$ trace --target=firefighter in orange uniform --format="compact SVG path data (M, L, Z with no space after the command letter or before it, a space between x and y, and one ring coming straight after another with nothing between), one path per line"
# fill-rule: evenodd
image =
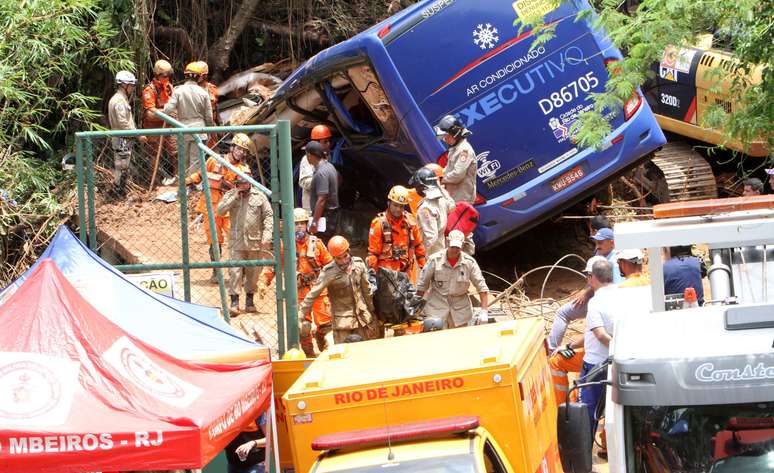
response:
M406 210L409 200L409 191L404 187L399 185L393 187L388 194L388 207L386 211L379 214L372 221L370 226L367 262L368 268L374 272L379 268L383 267L408 274L412 282L416 282L416 268L414 264L415 258L420 270L425 264L426 252L423 243L421 233L414 217Z
M296 269L298 301L303 301L318 277L322 268L334 260L322 241L315 236L308 234L309 214L304 208L296 208L293 212L295 231L297 265ZM326 336L332 329L331 306L326 289L323 289L320 295L314 300L310 314L304 314L304 321L300 327L300 345L307 357L311 358L315 356L313 337L316 341L320 353L327 348ZM275 276L273 269L269 268L266 273L264 281L267 287ZM312 331L312 323L316 329Z
M210 156L206 163L207 177L210 188L213 209L215 209L225 193L232 188L238 175ZM250 169L246 162L250 152L251 141L245 133L236 133L233 138L230 152L223 157L245 174L250 174ZM203 224L207 237L211 259L214 260L214 252L212 246L212 237L207 216L206 198L203 191L197 205L196 211L203 216ZM229 230L229 215L220 216L217 212L214 214L218 245L222 248L224 236ZM200 172L196 172L185 179L185 185L198 184L203 180ZM217 282L214 269L210 282Z
M156 110L163 111L164 105L169 101L174 89L170 79L173 73L173 68L168 61L161 59L155 62L153 69L154 77L143 89L142 96L143 115L142 120L142 128L160 128L164 127L164 121L154 115ZM163 148L168 157L168 166L174 175L177 152L176 140L171 136L164 136L163 141ZM148 136L145 147L148 157L153 160L162 144L162 136Z

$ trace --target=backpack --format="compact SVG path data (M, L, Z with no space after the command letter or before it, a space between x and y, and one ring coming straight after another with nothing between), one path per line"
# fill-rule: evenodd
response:
M448 235L453 230L459 230L466 236L470 235L475 229L479 221L479 213L472 204L462 201L456 203L454 210L448 214L447 224L445 231L445 235Z

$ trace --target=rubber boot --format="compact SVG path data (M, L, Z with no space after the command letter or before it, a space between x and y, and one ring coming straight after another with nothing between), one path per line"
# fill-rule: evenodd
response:
M254 301L254 294L252 293L246 293L246 299L245 312L256 312L256 309Z
M234 317L240 314L239 305L239 295L230 295L230 299L229 316Z
M211 276L209 280L210 283L217 284L218 282L216 270L217 269L213 268ZM209 248L209 255L212 262L216 262L215 257L214 249L211 245Z

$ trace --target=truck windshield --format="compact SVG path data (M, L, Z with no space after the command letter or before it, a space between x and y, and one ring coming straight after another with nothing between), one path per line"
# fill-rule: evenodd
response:
M628 456L633 459L635 473L665 472L682 473L753 473L774 472L774 402L745 404L679 407L675 406L664 407L654 406L626 408L632 432L627 436Z
M345 470L341 470L340 473L449 473L476 473L477 469L475 465L475 460L473 455L466 454L464 455L458 455L407 461L402 462L398 461L375 465Z

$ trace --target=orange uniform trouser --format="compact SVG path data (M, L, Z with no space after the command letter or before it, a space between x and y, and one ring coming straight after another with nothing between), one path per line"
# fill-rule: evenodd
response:
M221 248L222 248L225 235L229 232L230 224L229 215L221 216L216 214L214 217L216 230L217 240ZM202 224L204 227L207 237L207 241L210 246L212 243L212 235L211 235L209 222L207 214L203 214ZM213 207L218 204L213 203Z
M313 338L316 340L319 351L321 352L327 348L325 337L332 329L331 307L327 292L325 290L313 303L311 313L305 316L305 321L314 322L316 329L310 336L301 338L300 344L305 354L309 357L314 357ZM302 301L311 288L307 287L299 286L298 291L298 300Z
M549 358L549 362L557 405L564 403L567 398L567 394L570 389L568 377L568 373L573 372L579 373L582 367L584 354L584 349L580 348L575 350L575 355L568 360L558 353ZM577 390L571 394L571 401L577 401Z

